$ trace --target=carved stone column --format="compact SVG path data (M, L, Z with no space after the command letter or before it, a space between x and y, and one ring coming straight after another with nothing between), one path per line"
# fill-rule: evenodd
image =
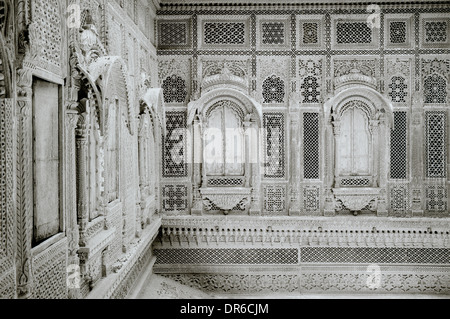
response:
M370 151L373 155L371 158L372 174L373 178L373 182L372 186L377 187L379 183L378 180L379 175L380 167L380 161L387 161L388 159L381 156L386 153L379 149L380 144L379 141L380 141L379 134L379 120L370 120L370 131L372 135L372 148ZM384 143L383 147L387 148L387 143ZM381 164L382 166L386 164Z
M388 156L389 156L388 147L389 143L387 143L389 140L387 120L383 114L379 119L378 130L378 144L376 150L378 150L377 154L378 158L379 166L378 170L379 182L378 187L382 188L381 189L377 202L377 216L382 217L388 217L387 200L387 190L388 166L389 161ZM379 141L386 141L382 146Z
M423 135L424 125L423 121L422 96L416 91L413 98L413 104L411 118L411 136L410 140L415 142L410 145L411 151L411 169L412 173L411 194L412 205L411 208L413 216L424 216L423 197L424 192L423 189L424 170L423 161L423 144L424 146Z
M32 282L31 259L33 208L33 175L32 160L33 156L32 149L33 149L32 140L33 136L32 131L32 70L28 69L18 69L17 106L16 112L17 120L17 195L16 199L17 219L17 253L16 257L17 273L17 294L19 298L28 298L32 292Z
M252 190L250 206L249 213L251 215L261 215L262 211L260 200L261 177L259 168L260 168L258 161L255 161L255 163L249 163L250 175L250 182L251 180L250 186ZM257 124L253 120L249 120L249 128L251 132L257 132L258 130ZM260 145L259 138L261 137L255 136L256 141L250 141L250 143L258 143L255 145ZM250 158L257 158L252 154L248 153L249 156L247 162L250 162ZM252 149L250 145L246 145L248 150ZM257 149L258 154L260 154L258 147Z
M77 211L79 228L80 234L79 232L80 238L79 243L82 247L87 245L86 230L89 218L88 213L88 198L87 163L88 150L89 118L89 114L85 112L80 115L76 131L76 138L77 178Z
M67 111L65 126L65 150L66 154L65 169L65 177L66 181L65 192L66 231L68 239L68 265L74 265L79 266L79 258L77 252L79 248L79 232L77 220L76 184L76 166L75 143L75 130L79 116L76 111ZM69 299L80 299L80 289L72 289L68 288L68 295Z
M290 198L289 215L294 216L300 215L300 200L299 196L300 190L300 176L299 165L300 161L299 156L300 153L299 128L298 114L290 114L291 118L290 126L291 136L290 152L291 156L290 167L291 171L290 178Z
M331 190L333 186L334 178L334 174L333 169L334 167L333 162L335 150L334 146L335 137L333 133L333 127L330 121L327 121L325 129L325 161L324 192L325 196L324 203L324 216L335 216L336 212L336 203L334 197Z
M202 181L203 143L203 135L201 123L200 118L196 117L193 124L193 139L192 143L193 147L193 166L192 187L193 201L191 211L191 215L201 215L203 210L203 206L202 197L199 190L201 186Z

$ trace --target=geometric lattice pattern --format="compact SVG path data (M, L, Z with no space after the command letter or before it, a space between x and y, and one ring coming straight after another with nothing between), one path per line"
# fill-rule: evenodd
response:
M320 160L319 137L320 133L319 128L319 113L303 113L303 153L304 179L319 179L319 164Z
M285 211L286 207L286 190L285 186L264 186L264 215L275 215Z
M264 178L281 178L285 176L285 121L283 113L265 113L263 117L263 124L265 135L264 169Z
M161 45L187 45L187 23L164 22L159 23L160 30L159 39Z
M213 178L209 177L207 183L208 187L215 186L231 186L229 187L243 186L244 184L244 178L242 177L215 177Z
M337 22L337 44L370 44L372 41L372 30L366 22Z
M298 249L216 249L155 249L154 253L156 257L156 264L237 264L241 265L276 264L281 265L298 264Z
M165 185L162 189L162 204L163 210L167 212L176 211L183 211L187 209L187 187L184 185Z
M394 21L389 23L389 29L390 43L397 44L407 43L406 42L406 22L402 21Z
M33 258L33 278L35 285L32 294L32 299L63 299L67 298L67 281L66 283L67 269L66 261L67 255L67 241L63 240Z
M186 116L186 112L182 111L172 111L170 112L166 112L166 137L163 136L163 177L185 177L187 173L187 166L185 162Z
M245 23L227 22L209 22L204 24L204 38L205 44L211 45L240 44L245 44Z
M447 22L445 21L426 21L425 24L425 42L428 43L437 43L446 42L447 40Z
M37 47L39 47L40 51L39 58L49 66L53 66L55 71L61 68L61 46L62 42L61 27L61 22L60 3L56 0L42 0L35 3L35 9L33 12L33 20L35 29L39 36L35 39Z
M274 74L272 76L265 79L263 83L263 89L262 94L264 99L263 103L284 103L285 91L284 85L284 81L278 77L277 78Z
M356 263L373 264L371 263L382 264L398 263L405 264L450 264L450 249L446 248L405 248L383 247L378 248L360 247L301 247L301 263Z
M305 187L303 191L303 193L304 209L308 212L315 212L319 211L320 205L320 197L319 193L320 189L317 187Z
M446 178L446 157L447 152L446 133L446 128L447 124L446 117L446 112L442 111L427 111L426 114L426 176L430 178Z
M433 74L425 79L424 83L424 87L425 103L446 103L447 94L446 89L446 82L444 78L437 74Z
M437 186L428 186L426 189L426 211L435 212L447 212L447 188L444 186L439 186L435 185Z
M171 102L180 103L184 103L186 98L187 93L186 82L179 76L173 75L168 77L164 80L162 84L164 101L166 103L173 103Z
M339 185L343 187L346 186L346 187L365 186L370 186L370 179L366 178L346 178L341 180L339 184Z
M392 102L396 102L397 103L402 102L406 102L405 98L407 95L407 84L405 84L405 80L403 77L396 76L392 77L391 82L389 85L389 95L391 99Z
M285 35L284 34L285 30L284 23L282 22L264 22L266 23L262 23L262 43L266 45L279 45L284 44L285 39Z
M308 22L306 22L302 24L303 30L302 44L317 44L318 42L318 31L319 27L318 23Z
M319 84L317 78L312 76L307 76L304 80L301 86L302 92L303 97L304 95L303 103L319 103L319 101L318 97L320 97L320 89Z
M391 188L390 193L390 206L392 211L396 213L403 213L407 212L410 208L410 195L408 187L405 185L399 185Z
M391 130L391 140L390 163L390 179L406 179L407 177L407 121L407 113L402 111L400 112L394 112L394 129Z

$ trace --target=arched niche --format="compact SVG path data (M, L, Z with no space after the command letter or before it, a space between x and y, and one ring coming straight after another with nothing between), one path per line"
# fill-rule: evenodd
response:
M379 210L384 209L381 205L377 205L379 200L384 200L383 195L385 191L388 176L389 158L389 131L393 124L393 112L391 103L371 87L362 85L350 87L340 92L324 104L324 111L330 127L331 136L327 137L332 146L328 175L330 176L327 187L333 192L334 200L341 202L344 207L356 213L369 205Z
M259 187L260 183L258 160L260 151L258 137L259 130L262 126L262 107L253 99L242 92L231 88L218 88L204 94L200 99L188 105L188 126L192 136L191 151L191 158L193 165L192 175L194 198L192 212L196 213L215 212L220 211L226 214L231 212L244 213L260 210L258 206ZM231 149L230 144L238 156L232 156L231 162L229 156ZM219 166L210 165L212 156ZM217 169L221 164L223 169ZM216 156L219 152L221 156Z

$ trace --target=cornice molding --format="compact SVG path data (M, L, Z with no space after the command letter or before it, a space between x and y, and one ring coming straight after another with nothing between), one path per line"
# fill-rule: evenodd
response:
M400 8L405 9L419 6L448 8L449 0L434 0L412 1L397 1L375 0L347 0L344 2L321 0L307 0L303 1L293 0L274 1L266 0L176 0L159 0L159 10L223 10L277 10L322 9L347 9L356 8L363 9L369 5L374 4L378 5L382 8Z

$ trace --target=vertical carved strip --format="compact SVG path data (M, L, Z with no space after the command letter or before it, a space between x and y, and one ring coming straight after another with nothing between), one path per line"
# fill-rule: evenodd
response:
M27 298L31 293L31 272L30 261L31 255L33 207L32 170L32 119L31 115L32 105L31 101L27 97L19 99L17 103L18 109L17 164L17 260L17 288L19 298Z
M78 120L78 114L74 113L68 113L66 119L66 138L65 142L66 152L66 190L65 201L66 205L65 209L66 217L66 229L68 240L68 265L79 265L79 259L77 253L79 246L79 233L77 219L77 206L75 194L76 194L76 168L75 145L75 130ZM68 296L71 299L76 299L80 298L80 294L79 289L69 289Z
M88 131L86 123L88 123L87 114L83 112L78 121L78 125L76 131L76 146L77 154L76 152L77 182L77 209L78 221L80 229L80 238L79 242L80 246L86 246L86 229L88 221L88 205L87 201L88 197L87 192L87 175L86 177L87 167L88 141L87 142Z
M299 124L297 114L290 113L291 121L290 125L291 133L291 150L290 167L291 171L290 178L290 191L291 201L289 211L289 215L299 215L300 213L299 195L300 189L300 183L299 185L300 178L299 165L300 161L298 157L300 153L299 142Z
M14 275L14 261L16 222L16 218L14 208L14 175L15 170L14 159L14 138L12 132L14 132L13 109L13 99L0 100L0 199L0 298L10 299L15 298L16 279Z

